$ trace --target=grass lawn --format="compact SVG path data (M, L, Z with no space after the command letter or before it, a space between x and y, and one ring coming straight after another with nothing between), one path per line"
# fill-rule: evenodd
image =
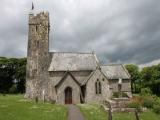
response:
M8 95L4 96L0 95L0 120L67 120L67 111L68 111L66 106L59 105L55 105L48 103L43 103L41 102L37 103L29 101L25 99L24 100L22 95Z
M149 112L145 112L141 114L140 113L140 118L142 118L144 120L160 120L160 115L154 113L150 111Z
M107 120L108 118L107 114L99 105L89 104L82 104L78 105L78 106L83 113L86 118L86 120ZM113 120L136 120L135 115L134 113L115 112L111 115L113 116ZM140 113L140 120L160 120L160 115L156 114L155 113L151 111L147 111L147 112Z
M114 113L112 114L113 118L113 120L136 120L134 113L124 113L118 112L120 113Z
M107 118L107 114L100 105L92 104L79 104L78 106L84 115L86 119L87 120L107 120L108 116Z
M113 120L136 120L134 113L113 113ZM160 115L154 113L150 111L146 112L140 113L140 120L160 120Z

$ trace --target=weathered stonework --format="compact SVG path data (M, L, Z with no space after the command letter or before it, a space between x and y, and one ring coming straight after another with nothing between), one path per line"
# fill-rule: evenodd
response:
M27 63L27 70L26 93L26 97L32 98L36 97L43 98L42 92L45 91L47 94L48 92L47 88L48 80L48 69L50 60L49 53L49 13L45 13L44 12L40 13L35 16L34 14L30 13L29 16L29 27L28 44Z
M112 92L118 91L118 85L119 79L122 79L122 91L127 92L131 95L130 82L130 76L122 65L106 66L100 66L97 56L93 53L77 53L55 52L49 52L49 28L50 30L49 13L47 12L42 12L36 15L32 13L29 14L29 25L28 42L27 63L26 88L26 92L25 97L28 98L33 99L37 98L42 100L55 101L56 103L65 104L87 102L87 103L94 102L102 102L107 99L111 99ZM101 84L98 89L102 89L100 94L96 94L96 89L95 84L98 80Z
M87 92L85 98L85 102L89 103L92 102L102 102L106 99L109 99L111 95L111 93L109 87L109 82L105 76L103 75L99 69L95 70L97 71L94 71L93 75L91 76L86 84L86 90ZM95 88L95 84L98 79L101 83L101 84L102 93L100 94L95 94L96 92Z

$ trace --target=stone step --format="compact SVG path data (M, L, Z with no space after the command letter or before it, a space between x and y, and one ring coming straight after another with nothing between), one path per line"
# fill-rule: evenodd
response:
M108 106L107 107L111 106L111 108L125 108L127 103L129 100L130 99L127 100L126 98L125 100L121 99L118 99L114 100L106 100L104 103L104 105Z

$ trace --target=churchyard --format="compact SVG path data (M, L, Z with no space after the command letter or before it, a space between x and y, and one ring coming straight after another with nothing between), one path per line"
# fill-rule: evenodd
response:
M65 105L58 105L46 102L45 103L40 101L37 103L34 101L27 100L23 98L23 95L4 95L6 96L0 95L0 120L67 120L68 110L67 106ZM86 119L87 120L108 120L108 114L104 109L102 106L95 104L77 104L78 107L83 114ZM139 115L140 120L160 120L160 114L153 111L153 109L149 109L144 112L140 112ZM113 112L112 115L113 120L136 120L134 112Z
M108 113L104 112L103 108L99 107L101 106L95 105L91 104L93 105L79 105L80 109L83 113L87 119L88 120L108 120ZM113 112L112 115L112 119L115 120L136 120L135 115L135 113L131 112ZM153 110L148 110L148 111L140 113L139 116L140 120L158 120L160 119L160 115L156 114L153 112L151 111Z

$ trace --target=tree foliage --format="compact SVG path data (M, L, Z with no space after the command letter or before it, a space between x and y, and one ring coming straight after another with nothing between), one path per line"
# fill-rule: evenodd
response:
M150 67L146 67L142 69L141 74L142 83L143 87L147 87L151 89L154 94L160 95L160 63L159 65L155 65Z
M140 79L140 75L139 68L138 66L133 64L130 64L125 66L129 73L130 73L131 77L131 88L132 92L136 93L134 92L140 92L140 89L139 89L141 85Z
M17 87L17 91L22 93L23 91L24 93L25 88L25 84L26 68L26 58L10 58L0 57L0 92L3 93L9 93L10 88L16 85Z
M125 66L129 73L130 73L132 81L131 83L133 84L131 84L132 88L132 92L140 92L142 88L149 88L152 92L153 94L160 95L160 64L151 66L152 67L145 67L141 70L140 71L137 65L129 64L131 65L127 65Z

